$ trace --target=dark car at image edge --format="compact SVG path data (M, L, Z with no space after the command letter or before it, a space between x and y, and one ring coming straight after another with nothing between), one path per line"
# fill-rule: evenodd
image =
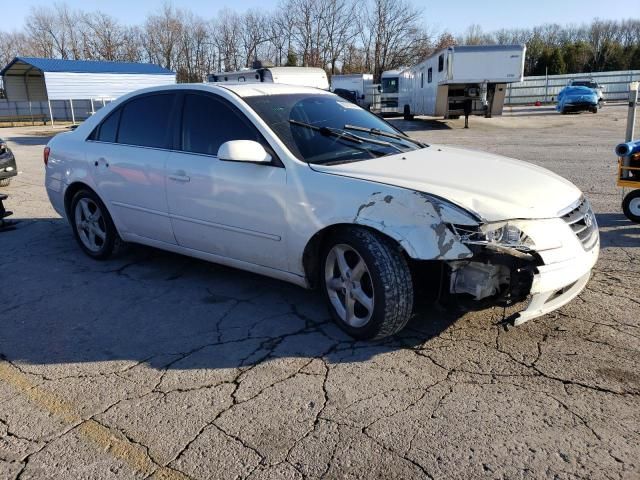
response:
M11 178L17 175L17 167L14 155L4 140L0 138L0 187L8 186L11 180Z

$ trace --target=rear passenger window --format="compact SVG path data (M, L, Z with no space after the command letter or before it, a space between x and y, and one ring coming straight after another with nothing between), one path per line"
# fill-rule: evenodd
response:
M157 94L134 99L125 104L122 110L118 132L117 142L122 144L161 148L167 148L169 141L169 128L170 116L174 98L174 94Z
M181 138L183 151L216 156L221 144L231 140L253 140L264 144L258 131L238 112L224 101L210 96L187 94L184 98L184 104L182 116L182 127Z
M91 139L103 142L108 142L112 143L116 141L117 132L121 109L117 109L116 111L111 113L100 125L96 132L95 131Z

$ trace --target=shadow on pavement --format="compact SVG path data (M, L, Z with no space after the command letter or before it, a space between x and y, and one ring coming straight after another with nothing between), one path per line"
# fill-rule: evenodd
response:
M601 248L611 247L640 248L640 225L634 223L629 220L621 213L607 213L605 214L596 214L596 217L600 231Z
M397 128L405 132L414 131L446 130L452 129L452 126L445 120L426 119L422 118L416 118L413 120L407 120L394 118L392 119L387 119L387 121Z
M5 137L5 139L16 144L24 146L31 146L46 145L53 136L54 135L34 135L30 136L23 136Z
M65 371L86 362L132 361L145 363L157 368L192 369L216 369L255 365L272 358L323 357L330 362L363 361L386 351L421 345L451 326L463 314L431 306L414 319L401 335L378 342L355 342L331 321L320 293L261 276L150 248L132 245L120 258L99 262L85 256L77 246L67 223L61 219L26 219L13 231L3 233L0 239L3 257L2 276L5 295L0 311L0 356L7 360L33 365L77 364L60 366Z

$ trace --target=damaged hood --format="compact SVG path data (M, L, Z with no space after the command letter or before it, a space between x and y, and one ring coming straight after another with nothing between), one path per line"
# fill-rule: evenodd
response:
M315 171L367 180L436 195L459 205L489 221L516 219L556 218L561 211L577 201L581 195L581 191L570 182L546 169L529 163L493 154L440 145L432 145L426 148L405 153L357 162L334 165L310 165Z

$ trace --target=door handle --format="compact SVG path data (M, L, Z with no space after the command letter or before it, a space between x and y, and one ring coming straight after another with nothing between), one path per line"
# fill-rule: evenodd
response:
M180 171L175 172L175 174L169 175L169 179L180 182L188 182L190 181L190 177L186 175L184 171L180 170Z

